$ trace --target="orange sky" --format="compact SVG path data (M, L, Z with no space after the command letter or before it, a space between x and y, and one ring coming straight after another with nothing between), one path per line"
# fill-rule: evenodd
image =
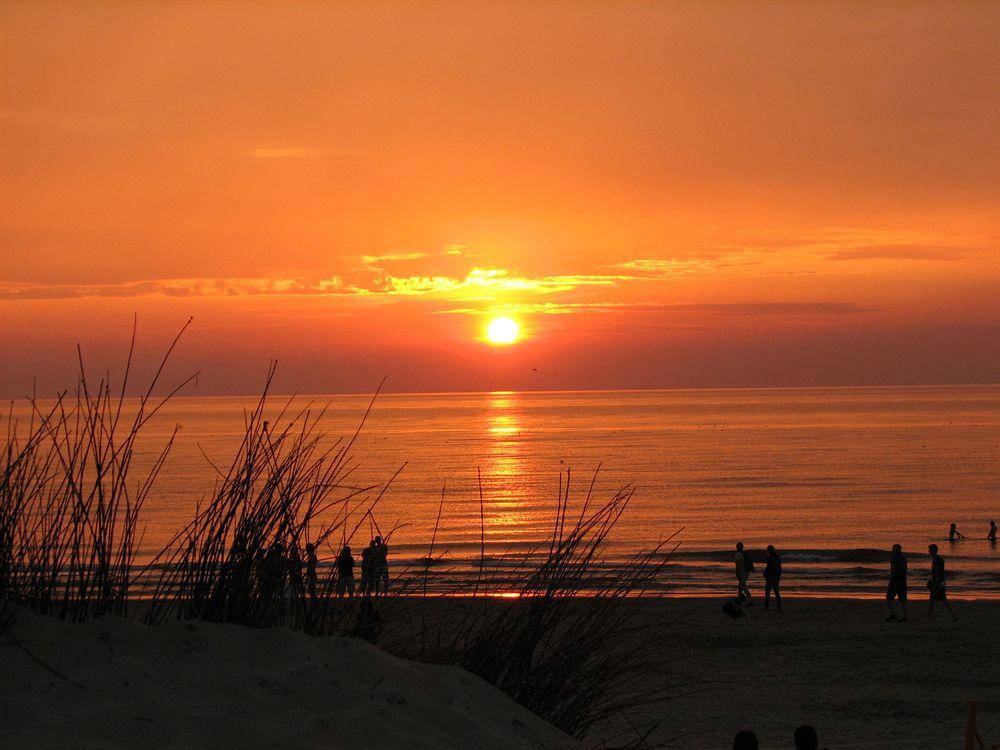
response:
M99 370L121 360L136 311L143 344L153 351L192 314L196 320L178 355L177 368L203 370L196 393L254 392L271 357L281 361L279 390L367 390L385 375L391 390L1000 382L998 212L1000 176L1000 6L990 3L772 4L24 4L0 5L2 99L0 254L0 393L11 396L70 383L77 340ZM479 340L490 313L515 316L527 335L514 347L492 348Z

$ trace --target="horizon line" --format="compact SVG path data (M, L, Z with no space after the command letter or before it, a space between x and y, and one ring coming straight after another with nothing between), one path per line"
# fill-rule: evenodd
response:
M328 397L351 396L457 396L484 395L537 394L641 393L727 391L851 390L884 389L945 388L951 389L970 388L1000 388L1000 382L982 383L941 383L810 385L722 386L678 386L635 388L579 388L523 389L415 391L367 390L317 392L268 390L267 397ZM201 398L261 398L261 392L192 394L180 391L169 400ZM20 396L1 396L6 401L32 398L27 393ZM55 399L56 395L35 397L39 400ZM127 394L126 398L138 397ZM68 388L61 392L70 392Z

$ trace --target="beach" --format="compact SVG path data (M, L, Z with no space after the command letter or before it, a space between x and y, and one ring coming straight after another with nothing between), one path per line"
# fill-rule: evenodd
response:
M135 747L318 748L389 747L567 748L580 746L475 677L455 668L422 665L394 657L355 639L316 639L283 629L256 630L191 621L153 629L111 617L76 626L25 613L3 638L0 678L0 744L6 748L124 748ZM752 606L744 619L730 619L721 612L721 600L649 598L628 601L640 622L655 624L670 668L650 679L650 688L671 684L673 696L592 729L583 747L621 746L657 722L648 742L683 748L728 748L738 729L753 728L765 748L791 748L793 729L802 722L818 728L821 747L867 749L904 747L929 750L962 746L968 700L978 700L980 733L988 745L1000 738L1000 649L996 635L1000 602L956 601L957 623L941 610L928 622L924 598L910 601L909 622L887 622L880 601L786 598L782 613ZM394 617L387 608L385 640L413 623ZM446 619L454 601L436 600L422 605Z
M722 615L720 600L651 600L640 604L644 618L672 623L664 646L676 654L676 672L669 679L691 686L691 693L646 709L630 719L638 726L655 721L663 722L650 741L681 737L675 747L729 748L736 731L748 727L756 732L763 748L792 748L792 731L803 722L818 728L821 747L866 749L899 748L931 750L962 747L968 700L978 700L980 732L986 744L1000 742L1000 643L997 636L1000 602L953 602L959 620L955 623L939 605L932 621L926 621L926 597L914 591L907 622L885 622L885 603L865 600L785 599L782 612L764 611L759 601L741 620Z

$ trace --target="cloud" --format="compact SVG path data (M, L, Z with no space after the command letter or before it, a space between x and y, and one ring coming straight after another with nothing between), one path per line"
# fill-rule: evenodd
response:
M673 305L663 306L662 309L704 312L722 315L757 316L766 315L851 315L875 311L876 308L867 307L848 302L745 302L741 303L713 303Z
M926 261L945 261L956 260L966 257L973 248L937 245L888 244L847 247L825 253L824 257L829 260L841 261L880 259Z
M374 291L388 294L413 295L453 295L457 293L468 293L489 294L509 292L532 293L549 293L570 291L582 286L609 286L630 277L617 275L561 275L537 277L526 277L511 273L504 269L485 269L473 268L462 278L446 276L434 276L386 277L380 280L382 286Z
M148 280L120 284L62 285L27 284L0 284L0 299L19 300L101 298L128 298L150 296L189 297L222 297L276 295L356 294L361 290L347 283L341 277L333 276L326 278L203 278Z
M269 295L313 295L406 296L446 297L460 299L491 299L504 293L545 294L570 291L582 286L608 286L628 277L595 275L563 275L536 277L524 277L502 269L485 269L473 268L463 276L434 275L418 276L369 275L368 279L347 280L340 276L291 276L272 278L198 278L145 280L122 284L58 285L30 284L0 284L0 299L62 299L96 297L183 296L200 297L262 296Z
M494 305L483 308L456 308L437 311L442 314L490 315L501 313L514 314L562 314L582 312L675 312L679 313L696 312L720 315L751 316L808 316L851 315L873 312L878 308L867 307L848 302L752 302L730 303L683 303L671 304L649 303L609 302L577 303L544 302L540 303L519 303Z
M619 268L637 273L643 276L659 278L681 276L700 271L709 270L716 265L712 262L707 260L691 259L648 257L622 262L614 265L613 268Z
M946 261L959 260L989 251L995 251L997 239L979 236L944 236L931 233L906 230L835 229L810 233L790 233L773 236L751 237L738 244L722 246L732 252L779 254L783 252L806 253L825 260L841 261L864 260Z
M401 252L399 253L392 253L381 255L363 255L360 259L363 265L368 266L374 266L388 262L395 261L404 261L420 259L428 257L428 254L423 252Z

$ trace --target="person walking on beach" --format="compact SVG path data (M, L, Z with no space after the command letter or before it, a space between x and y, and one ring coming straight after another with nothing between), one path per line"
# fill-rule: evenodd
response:
M898 619L894 607L894 599L898 598L902 616L900 621L907 621L906 605L907 595L907 559L903 554L901 544L894 544L892 550L890 565L890 574L886 597L889 610L887 621L894 621Z
M734 558L736 575L738 584L738 592L737 597L740 602L751 606L751 595L748 586L748 578L753 569L753 563L749 556L748 552L744 551L744 546L742 542L736 543L736 553Z
M942 602L952 616L953 620L957 622L957 618L947 599L945 581L945 561L938 553L938 548L937 544L931 544L928 549L931 559L931 578L927 583L930 594L930 598L928 614L928 619L932 618L936 601Z
M956 523L950 523L949 534L948 539L950 543L965 540L965 536L958 531Z
M769 610L770 598L773 591L775 599L777 611L781 611L780 579L781 577L781 560L773 545L768 545L766 563L764 572L765 586L765 594L764 609Z
M992 543L996 543L997 539L997 524L995 520L990 520L990 527L986 539Z
M373 562L374 584L374 592L377 597L380 583L382 586L382 594L386 596L388 592L389 574L388 562L387 558L389 551L388 545L383 541L381 536L376 536L374 542Z
M353 598L355 589L355 579L354 575L355 559L352 554L350 545L345 545L336 559L337 574L336 595L339 600L346 592L349 599Z

